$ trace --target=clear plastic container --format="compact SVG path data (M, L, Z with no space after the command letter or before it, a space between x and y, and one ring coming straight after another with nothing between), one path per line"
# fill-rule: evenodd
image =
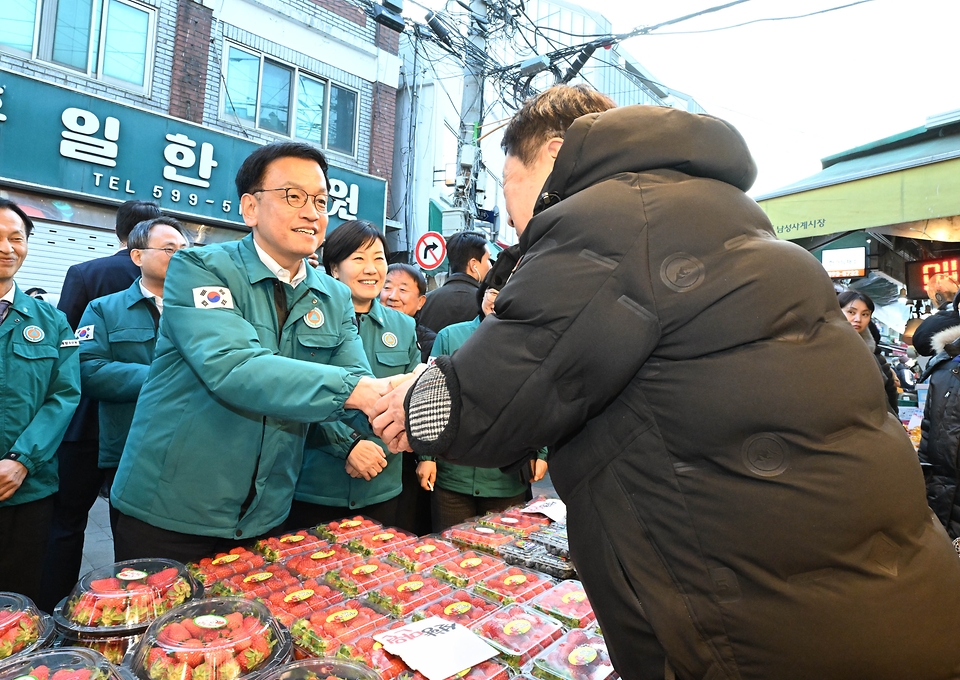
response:
M430 568L435 564L459 553L459 549L436 536L426 536L413 543L395 549L389 553L388 560L410 572L419 573Z
M353 596L365 593L372 588L403 576L404 570L388 563L377 557L366 557L358 556L354 560L341 563L337 568L326 573L325 578L327 582L348 595Z
M478 526L474 523L463 523L448 529L440 534L443 538L465 548L479 550L496 555L500 546L513 540L514 535L506 533L500 533L489 527Z
M298 578L289 571L285 566L278 564L268 564L252 571L231 576L214 584L210 589L211 594L217 596L235 596L252 598L256 597L267 599L272 593L285 590L300 583Z
M202 594L203 589L189 574L184 564L167 559L149 559L124 561L93 570L82 577L67 598L55 607L53 616L59 630L75 635L116 636L136 635L143 632L151 621L173 608L189 601Z
M35 680L91 680L130 680L123 671L111 663L102 655L92 650L83 648L66 648L60 649L38 650L12 657L0 665L0 680L30 679Z
M58 648L77 647L83 647L97 652L103 655L107 660L116 665L121 665L129 651L134 648L141 636L140 634L127 636L105 637L90 636L78 634L74 634L60 630L55 638L53 646Z
M348 600L298 620L291 626L291 634L295 644L307 652L319 657L335 655L344 640L367 633L388 625L389 619L381 612L358 600Z
M55 629L52 620L40 612L31 599L16 593L0 592L0 662L18 654L25 654L45 646L51 642Z
M314 529L320 537L335 542L346 543L349 539L374 530L382 528L382 524L359 514L351 518L347 518L319 525Z
M541 515L523 513L516 511L506 511L501 513L494 513L483 516L477 521L477 525L493 528L499 532L513 534L523 537L529 536L533 532L543 529L550 521Z
M466 590L458 590L415 611L410 620L417 621L434 616L469 627L490 613L499 609L501 605Z
M328 680L333 677L339 680L381 680L381 676L365 664L347 660L332 658L314 658L289 663L259 675L257 680Z
M311 578L320 579L329 571L336 568L345 561L356 559L356 555L347 550L342 544L330 543L323 541L314 551L289 558L283 563L289 570L301 578Z
M130 662L130 669L142 680L231 680L252 673L271 669L288 661L292 649L288 631L276 621L263 603L241 598L215 598L189 603L169 612L152 623L137 645Z
M191 563L187 565L189 571L199 582L205 586L211 585L215 582L229 577L235 574L248 572L265 564L265 560L263 556L245 548L237 547L226 553L220 553L211 558L204 558L196 563Z
M569 558L569 545L566 525L557 523L530 534L530 538L544 545L548 552L565 558Z
M510 605L490 614L472 626L471 630L485 638L489 643L500 651L500 659L514 668L519 668L533 658L559 638L563 630L561 625L552 618L521 605Z
M574 564L567 558L547 553L548 554L539 555L534 558L532 568L535 570L548 574L554 578L562 580L575 578L577 574Z
M511 677L509 667L492 660L483 662L472 667L466 674L454 676L458 680L506 680Z
M356 553L367 556L378 555L385 555L391 551L417 541L417 535L402 530L393 528L382 528L366 532L350 539L347 544L348 549Z
M567 633L534 659L531 670L534 676L546 680L604 680L613 673L613 667L603 638L578 629Z
M307 579L303 583L291 586L284 590L271 593L265 602L270 610L279 621L286 626L291 626L296 619L307 617L332 605L341 602L345 599L343 593L324 583L319 582L314 579Z
M467 587L488 576L503 570L507 567L504 562L498 558L472 551L468 551L435 565L432 571L433 575L449 582L458 587Z
M513 566L503 571L485 578L474 585L474 592L504 604L509 604L528 601L553 587L554 581L543 574Z
M441 597L451 592L452 588L450 584L430 576L416 575L405 575L400 578L386 584L382 584L367 592L365 599L391 614L400 618L408 616L416 610Z
M376 632L382 632L383 628L346 639L337 656L366 664L380 674L382 680L408 680L414 672L405 664L401 658L386 651L380 642L373 639L372 635ZM397 621L387 627L387 630L405 625L406 621Z
M284 560L295 555L314 552L327 545L326 541L319 538L305 529L278 537L272 537L258 541L254 547L256 551L262 554L267 561L275 562Z
M547 554L546 548L542 544L526 539L519 539L519 538L499 547L499 555L507 564L526 567L527 568L534 568L537 561L537 558Z
M576 580L565 580L537 597L530 602L530 606L551 616L570 628L587 628L596 622L596 616L580 581Z

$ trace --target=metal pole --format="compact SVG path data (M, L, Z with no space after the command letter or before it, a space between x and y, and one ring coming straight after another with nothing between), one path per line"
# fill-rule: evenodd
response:
M473 54L467 53L465 57L463 90L461 108L460 141L458 147L458 171L454 201L454 205L462 210L463 229L473 229L476 210L476 181L480 159L477 129L481 121L483 88L482 65ZM485 0L471 0L470 6L471 14L468 32L468 40L477 50L476 54L484 54L486 50L486 34L484 25L487 15L487 6Z

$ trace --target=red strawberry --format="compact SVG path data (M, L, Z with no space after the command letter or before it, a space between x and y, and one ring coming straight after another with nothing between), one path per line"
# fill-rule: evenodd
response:
M116 578L105 578L107 579L92 580L90 583L90 591L101 593L111 593L122 592L124 589L120 580Z
M244 620L243 614L240 612L232 612L224 617L227 623L227 627L231 630L236 630L242 627Z
M171 567L151 575L146 579L146 583L151 586L158 587L171 585L179 575L178 569Z
M204 662L203 644L200 640L194 639L189 639L182 642L174 655L179 662L186 663L191 667L195 667Z

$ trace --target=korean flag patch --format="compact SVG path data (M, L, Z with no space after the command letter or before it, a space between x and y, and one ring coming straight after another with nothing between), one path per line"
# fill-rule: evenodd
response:
M84 341L93 340L94 336L95 326L93 325L89 325L82 327L78 328L75 332L75 338L79 341Z
M195 307L209 309L217 308L228 309L233 309L234 305L231 293L228 288L222 287L201 287L197 288L193 288L193 294Z

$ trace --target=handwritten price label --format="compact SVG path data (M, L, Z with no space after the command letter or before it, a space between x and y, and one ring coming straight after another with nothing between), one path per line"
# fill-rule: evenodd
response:
M430 680L443 680L497 655L498 651L464 627L437 617L432 617L372 636L389 652L401 657L406 664Z

